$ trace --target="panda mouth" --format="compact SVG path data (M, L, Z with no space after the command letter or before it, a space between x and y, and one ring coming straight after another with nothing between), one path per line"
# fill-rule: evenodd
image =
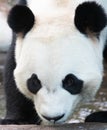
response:
M63 118L65 114L62 114L62 115L54 117L47 117L43 115L42 115L44 119L48 120L50 122L54 123L54 124L59 121Z
M44 125L54 125L57 124L55 125L60 124L64 124L66 121L65 117L64 119L65 115L66 114L63 114L58 116L52 117L48 117L44 115L40 115L42 122Z

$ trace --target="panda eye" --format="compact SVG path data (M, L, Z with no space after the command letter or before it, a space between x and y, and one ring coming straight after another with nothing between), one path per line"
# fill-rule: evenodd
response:
M37 76L38 75L33 74L32 75L27 81L27 86L30 92L33 92L31 93L35 94L39 91L42 86L41 87L41 83Z
M72 74L68 74L62 82L63 84L63 88L69 92L73 95L78 94L81 92L83 85L83 81L78 79L77 77Z
M63 80L63 83L64 87L71 87L74 83L74 79L71 75L67 75L65 78L65 80Z

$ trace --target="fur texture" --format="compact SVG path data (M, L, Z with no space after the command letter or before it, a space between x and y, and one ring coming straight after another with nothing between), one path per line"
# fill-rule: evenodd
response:
M13 7L8 16L8 23L10 27L11 27L14 32L18 33L22 32L23 36L24 35L29 31L30 31L30 30L33 26L35 22L35 20L34 16L32 12L28 7L20 5L15 5L17 6Z
M22 1L22 4L26 2L28 7L36 20L32 26L27 30L25 35L26 36L22 37L23 33L23 26L15 30L12 26L13 31L16 33L14 38L9 52L4 75L5 80L4 85L5 85L7 109L6 118L0 122L3 124L14 124L18 123L23 124L30 123L40 123L39 116L45 124L62 123L68 120L72 115L74 110L80 103L80 101L85 102L83 101L91 100L95 95L101 84L103 75L103 50L105 45L107 28L105 24L99 31L99 38L95 35L89 33L88 37L76 27L74 23L75 13L76 9L82 4L83 6L86 1L82 0L78 1L78 0L73 1L69 0L63 2L66 2L65 7L60 0L27 0L27 2ZM11 26L11 19L13 20L13 24L16 28L18 21L20 24L20 18L15 24L13 16L11 17L9 23ZM101 16L106 20L104 12L103 10L103 16ZM96 0L96 3L99 4L101 0ZM100 10L102 13L103 7L103 3L101 2L102 9ZM90 4L92 0L89 0ZM25 19L29 18L25 16ZM10 15L12 14L10 10ZM75 86L77 88L74 90ZM68 79L68 75L70 76Z
M100 31L105 27L107 22L107 18L105 12L102 7L95 2L84 2L84 3L78 6L76 10L75 19L75 24L78 29L81 32L86 34L89 33L90 30L90 33L94 33L93 32L97 34L99 34Z
M93 113L86 118L85 121L86 122L94 122L107 123L107 111L101 112L102 111Z

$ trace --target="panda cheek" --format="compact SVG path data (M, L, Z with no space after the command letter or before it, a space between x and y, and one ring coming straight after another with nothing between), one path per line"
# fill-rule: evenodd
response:
M32 75L27 81L27 86L29 91L34 94L38 94L36 93L42 88L41 83L37 76L38 75L33 74Z

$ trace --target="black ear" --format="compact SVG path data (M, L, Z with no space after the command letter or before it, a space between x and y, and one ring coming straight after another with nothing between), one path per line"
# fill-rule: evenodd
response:
M94 2L85 2L81 4L76 8L74 22L78 30L83 33L86 34L89 32L97 33L99 34L102 29L106 26L107 22L107 18L105 13L102 7L96 3Z
M35 19L33 14L31 10L26 6L21 5L17 5L15 6L11 9L9 14L8 17L8 23L10 27L14 32L19 33L21 32L25 34L32 28L35 22Z

